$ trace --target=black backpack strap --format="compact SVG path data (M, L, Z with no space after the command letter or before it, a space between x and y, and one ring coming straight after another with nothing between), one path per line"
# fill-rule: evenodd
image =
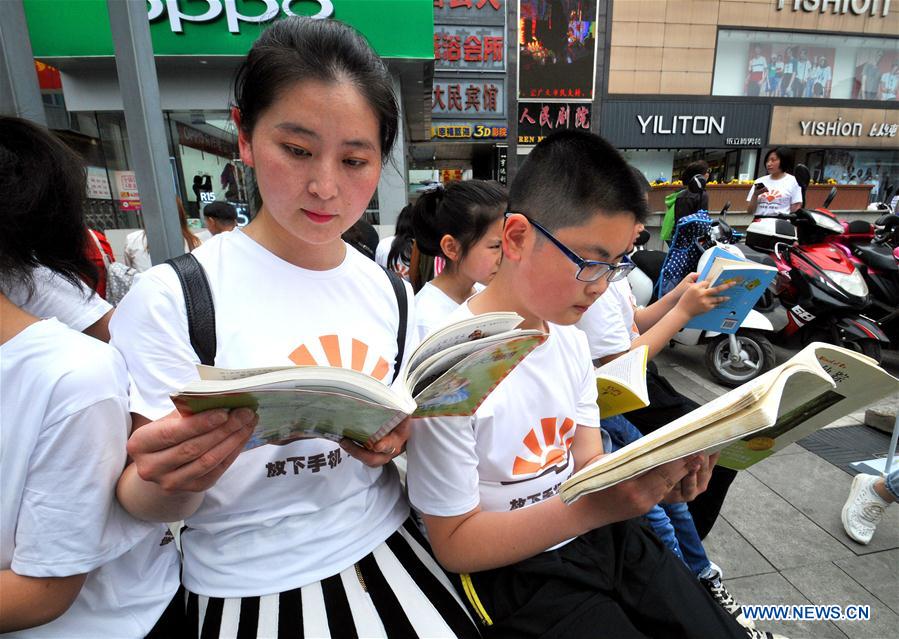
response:
M403 360L407 330L408 314L408 304L407 293L404 281L397 273L388 269L384 269L393 288L397 300L399 311L399 323L397 335L397 353L394 364L394 374L391 381L395 381L400 369Z
M191 253L186 253L166 261L175 271L178 276L184 296L191 345L203 365L213 366L216 352L215 310L211 290L203 267Z

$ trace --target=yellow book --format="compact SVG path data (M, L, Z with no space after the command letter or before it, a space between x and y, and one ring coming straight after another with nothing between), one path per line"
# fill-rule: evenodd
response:
M646 370L648 355L648 347L644 345L625 354L600 367L595 370L601 419L625 413L648 406L649 402L646 381Z

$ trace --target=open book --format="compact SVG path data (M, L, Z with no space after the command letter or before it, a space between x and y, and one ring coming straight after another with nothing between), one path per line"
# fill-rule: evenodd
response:
M641 408L649 405L648 391L646 384L646 369L648 354L648 347L644 345L607 363L595 370L597 385L600 414L603 419Z
M393 386L389 387L368 374L341 367L310 366L245 369L224 369L198 365L200 378L171 397L181 414L191 414L216 408L250 407L257 412L260 422L245 449L272 443L282 443L300 437L323 437L336 440L347 437L363 444L378 441L408 416L470 416L503 378L529 353L548 338L541 331L516 329L522 318L514 313L484 313L449 325L433 333L414 350Z
M747 468L825 425L875 401L899 391L899 381L877 366L874 359L837 346L814 342L778 367L698 408L690 413L585 467L562 484L560 494L567 504L587 493L607 488L667 462L703 451L721 451L720 465L739 470Z
M684 327L726 333L735 333L760 297L777 274L777 268L741 258L716 246L696 281L710 280L710 287L718 286L735 279L737 284L726 291L721 295L728 297L728 301L705 313L694 317Z

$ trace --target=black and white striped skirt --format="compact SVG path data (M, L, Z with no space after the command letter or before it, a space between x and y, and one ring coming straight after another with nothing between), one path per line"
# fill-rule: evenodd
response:
M272 595L240 598L216 598L187 593L187 621L190 631L202 639L225 638L350 638L359 637L420 638L479 637L479 632L451 584L430 553L429 546L410 519L383 543L360 561L338 574L307 586Z

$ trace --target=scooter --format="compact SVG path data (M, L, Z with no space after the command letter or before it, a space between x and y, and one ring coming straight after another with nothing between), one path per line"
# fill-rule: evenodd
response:
M709 371L716 380L729 387L736 387L773 368L775 364L775 353L772 345L764 333L774 332L774 326L768 318L753 308L734 335L696 329L682 329L673 337L672 343L690 345L705 344L705 362ZM646 250L643 247L650 237L644 230L635 242L635 250L630 257L637 267L627 276L638 305L645 306L652 302L661 277L666 252ZM698 259L696 264L687 264L691 271L700 271L716 246L742 259L743 254L736 245L741 236L726 223L726 213L731 203L727 203L720 214L722 219L711 222L708 232L700 235L696 241Z
M770 255L779 271L771 287L787 311L787 324L776 336L778 343L791 348L801 347L813 341L825 341L853 349L881 361L883 347L889 344L889 339L877 323L862 314L871 302L868 287L861 273L845 253L830 243L829 238L843 233L843 226L827 208L837 193L833 188L822 208L814 210L802 208L793 213L786 213L754 219L746 231L746 246ZM798 164L794 175L804 191L809 181L808 168Z
M866 309L866 313L871 316L889 337L893 348L899 347L899 215L890 213L881 216L872 224L860 221L854 221L848 224L844 223L844 234L834 237L832 241L837 248L844 251L862 274L871 294L871 305Z

